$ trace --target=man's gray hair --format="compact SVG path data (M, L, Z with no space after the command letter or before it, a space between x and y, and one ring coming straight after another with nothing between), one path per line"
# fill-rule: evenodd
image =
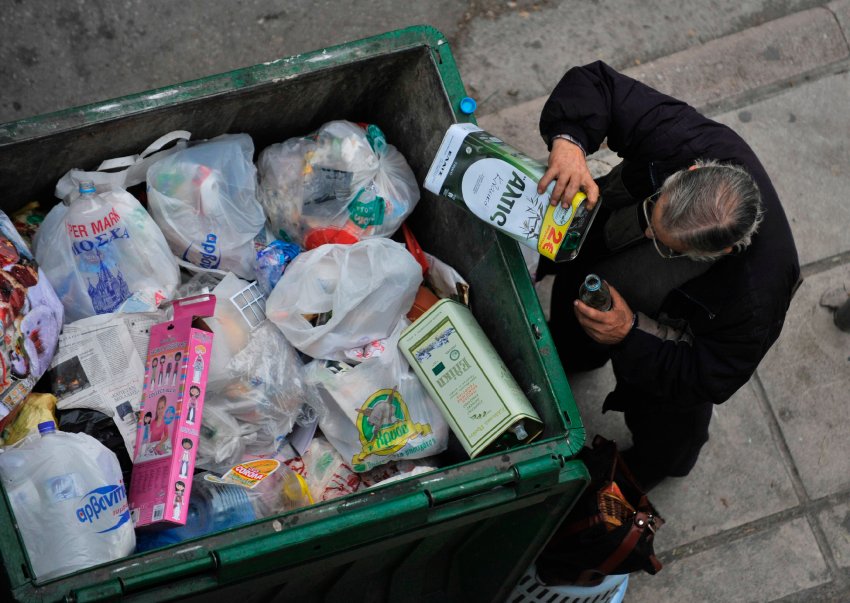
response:
M688 248L686 255L694 259L710 260L722 256L727 246L739 251L749 246L763 218L763 207L758 187L748 172L741 167L712 160L700 160L695 163L695 168L674 173L663 182L660 193L667 199L660 219L665 229Z

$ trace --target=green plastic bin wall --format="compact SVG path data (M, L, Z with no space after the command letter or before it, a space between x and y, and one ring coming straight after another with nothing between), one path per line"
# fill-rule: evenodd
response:
M34 581L5 496L0 497L0 544L6 593L21 601L169 600L312 601L497 601L505 598L589 480L585 467L572 458L584 442L585 432L516 242L493 231L449 201L424 192L410 224L425 249L453 265L471 284L471 308L545 423L544 435L532 444L472 461L455 455L442 470L143 555L137 555L41 584ZM166 88L0 126L0 202L7 214L34 198L52 204L55 181L71 167L94 169L102 159L136 153L162 134L177 129L190 130L197 141L224 133L249 132L257 149L312 130L327 121L340 118L378 124L408 160L421 184L448 125L468 118L455 110L465 91L445 38L432 27L414 27L335 47Z

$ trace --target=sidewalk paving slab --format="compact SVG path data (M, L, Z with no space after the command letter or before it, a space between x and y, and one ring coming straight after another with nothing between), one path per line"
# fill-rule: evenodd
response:
M795 493L788 469L784 464L752 385L751 381L725 403L716 407L710 428L710 439L704 448L699 461L690 475L684 478L671 478L661 483L651 494L651 499L666 522L655 539L656 553L663 553L797 506L800 502ZM621 450L631 446L631 438L620 412L601 413L601 403L614 386L615 381L609 364L595 371L567 376L590 441L597 433L616 441ZM759 504L753 505L753 494L758 492Z
M850 502L843 502L830 507L824 510L818 515L818 519L823 527L830 548L839 567L844 568L850 568Z
M771 435L768 422L756 397L752 383L748 383L724 404L716 406L710 427L710 440L703 449L697 465L686 478L669 478L652 491L651 499L667 522L656 538L656 552L664 552L738 527L799 505L789 473Z
M850 187L850 127L847 110L850 105L850 72L830 76L792 88L780 94L723 114L714 118L736 130L756 152L772 180L791 224L801 263L805 264L850 250L850 203L847 198Z
M733 98L740 98L760 88L791 82L804 74L828 64L840 63L850 57L847 37L840 24L850 24L850 0L835 3L832 11L825 8L816 8L793 14L659 59L650 63L626 69L624 73L647 83L660 91L681 99L699 108L718 105ZM538 132L538 119L548 94L493 113L479 116L478 121L484 129L511 142L515 146L535 158L547 158L548 152ZM550 83L550 91L557 82L557 78Z
M841 28L846 41L850 42L850 0L836 0L832 2L829 2L826 6L834 15L836 20Z
M829 290L843 286L850 292L850 265L844 265L807 278L792 303L782 334L759 368L758 373L808 496L813 499L850 489L850 473L847 468L850 457L850 440L847 427L850 423L850 333L844 333L834 326L832 311L819 305L820 297Z
M847 58L850 54L846 40L833 13L825 8L815 8L778 19L667 57L663 57L647 65L633 68L628 71L629 75L694 106L702 107L749 90L777 84L798 75Z
M628 603L660 603L690 601L732 602L766 602L830 582L830 575L806 518L796 518L720 546L668 564L655 576L641 573L631 575L626 599ZM753 505L758 505L757 493L753 492Z

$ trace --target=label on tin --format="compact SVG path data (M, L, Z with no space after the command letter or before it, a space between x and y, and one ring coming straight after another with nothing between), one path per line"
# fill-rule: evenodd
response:
M431 385L435 389L454 428L457 436L466 440L469 451L475 453L501 434L510 420L512 414L489 377L482 369L469 348L469 344L458 331L450 318L446 317L441 321L423 338L409 348L410 353Z

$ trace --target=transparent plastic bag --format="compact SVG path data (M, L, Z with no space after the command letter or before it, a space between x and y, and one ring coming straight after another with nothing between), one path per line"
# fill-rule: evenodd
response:
M348 350L362 347L372 341L388 337L405 313L410 309L422 278L421 268L403 246L391 240L379 238L366 240L352 245L326 245L298 255L288 267L266 302L266 315L280 329L292 345L312 358L344 360ZM316 316L328 318L323 324L313 325Z
M308 448L302 456L296 456L285 462L289 468L304 477L308 485L311 497L316 502L330 500L356 492L361 486L361 476L354 472L337 451L324 437L316 436L311 441Z
M420 191L413 172L400 152L387 141L382 131L375 125L362 126L342 120L327 123L309 136L293 138L266 148L259 156L260 198L275 230L285 233L293 241L309 250L325 243L350 243L367 238L391 235L412 211L420 197Z
M231 359L226 368L229 379L223 386L215 390L207 390L199 448L196 465L206 469L223 472L229 467L246 459L267 458L274 455L292 429L305 404L320 414L324 412L322 403L315 389L307 385L303 377L303 363L298 354L274 325L266 321L256 329L244 349Z
M398 349L398 340L402 331L408 324L406 320L400 323L378 352L373 351L370 357L359 364L353 365L343 362L316 360L307 365L305 375L308 383L316 385L325 403L326 411L321 415L319 425L324 435L356 472L364 472L392 460L417 459L435 455L445 450L448 443L448 426L443 416L408 365Z
M36 260L48 277L65 309L65 322L71 322L92 316L121 310L129 300L138 300L147 309L154 308L162 299L171 299L179 282L179 269L160 229L133 195L123 189L101 188L91 194L72 194L70 204L59 203L50 210L33 240Z
M256 197L256 169L252 162L254 149L251 137L247 133L221 136L186 148L156 162L148 168L147 177L149 208L152 216L162 230L174 254L184 261L201 268L231 271L244 278L253 279L255 254L254 239L263 228L265 221L264 212Z

